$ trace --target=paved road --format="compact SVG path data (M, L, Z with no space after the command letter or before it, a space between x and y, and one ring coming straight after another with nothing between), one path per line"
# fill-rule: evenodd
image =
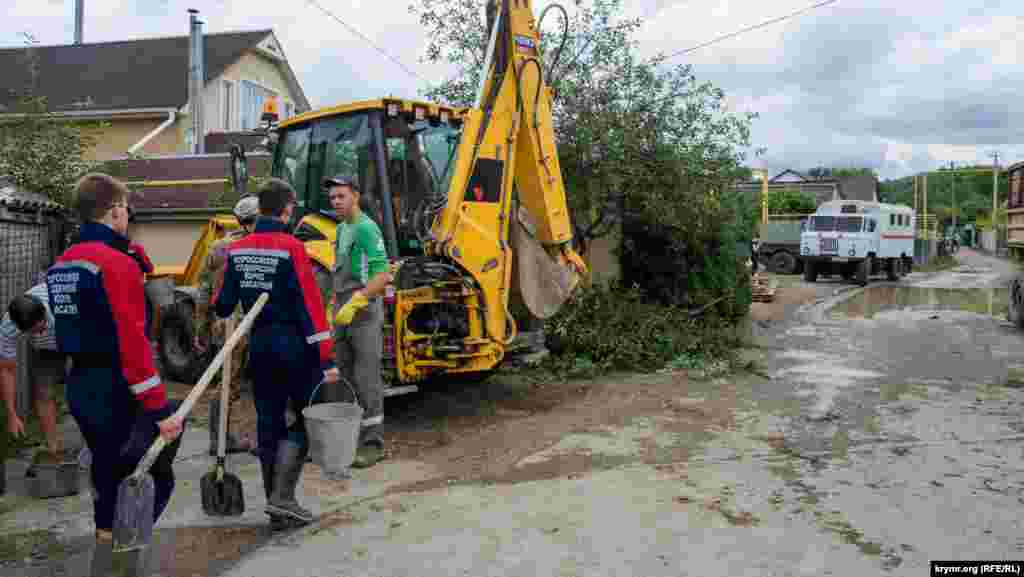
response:
M352 521L263 548L226 573L231 576L324 575L695 575L710 576L925 575L932 559L1024 559L1024 483L1024 390L1006 386L1009 372L1022 363L1022 335L998 317L936 308L945 297L941 291L916 310L883 311L870 318L831 318L824 302L802 311L795 322L775 327L761 337L762 358L772 378L735 379L731 426L710 428L703 434L684 434L664 427L658 414L561 442L586 449L590 455L620 456L649 441L661 446L686 445L689 459L652 465L630 461L585 475L501 485L467 484L356 504L348 509ZM966 266L946 273L908 276L901 284L935 288L998 287L1012 270L1006 263L963 249L959 256ZM727 383L690 383L680 392L697 401L712 399ZM548 458L557 447L534 456L535 461ZM838 298L856 298L861 291L850 291Z
M300 498L317 512L339 511L318 527L266 543L258 467L250 456L232 460L232 470L244 479L248 512L240 519L208 518L202 513L196 488L199 476L210 469L204 430L190 430L177 471L181 484L161 525L160 575L298 576L603 575L800 576L925 575L932 559L1024 559L1024 391L1017 382L1024 367L1024 335L1003 320L1000 291L1013 269L1007 263L963 249L960 268L940 274L911 274L896 288L880 279L869 289L842 290L834 279L812 286L820 301L793 312L789 321L756 325L759 348L753 352L770 378L751 376L689 381L670 374L624 377L602 393L618 404L605 406L589 393L562 407L504 421L499 432L480 430L485 460L511 460L498 482L465 479L446 485L448 470L436 455L469 456L459 444L480 445L480 439L459 439L416 460L390 460L339 487L307 473ZM1 533L47 528L85 545L91 531L88 496L39 502L23 498L17 469L0 518ZM90 553L78 547L70 558L31 570L0 567L2 575L85 575ZM417 481L429 481L419 492L393 492Z

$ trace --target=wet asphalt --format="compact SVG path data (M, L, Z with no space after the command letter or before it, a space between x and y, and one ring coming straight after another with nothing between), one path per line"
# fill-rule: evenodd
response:
M613 457L628 454L645 437L661 446L684 445L691 450L689 461L651 466L630 460L583 476L496 486L464 485L349 507L352 522L278 541L250 555L225 574L230 576L313 575L589 575L811 576L928 575L931 560L1024 559L1024 392L1015 375L1024 365L1024 335L1005 321L1005 284L1013 270L1008 263L963 249L958 270L929 274L915 273L894 284L876 278L868 289L840 290L822 283L819 302L802 308L789 322L758 326L754 353L768 377L730 377L737 390L734 427L685 438L658 427L658 418L635 420L629 427L573 438L571 445ZM723 382L689 383L690 398L712 398Z
M319 495L311 480L303 480L304 502L317 512L342 511L329 522L284 537L261 539L236 562L217 561L204 574L238 577L317 576L613 576L795 576L928 575L930 560L1024 559L1024 334L1005 321L1006 283L1014 268L1005 262L962 249L959 269L933 274L915 273L894 284L877 277L867 289L845 286L832 278L817 283L819 301L800 308L785 322L756 324L751 356L765 373L689 382L681 393L697 404L734 389L733 426L682 434L660 415L640 416L622 427L579 432L522 461L523 465L581 449L608 464L585 474L509 484L459 484L422 493L386 495L388 487L437 474L418 461L388 462L356 475L348 492ZM195 430L177 470L183 486L162 524L166 531L227 522L202 516L192 484L209 467L203 430ZM88 496L38 504L2 517L4 531L59 525L65 532L89 539ZM245 479L249 512L235 524L254 527L263 524L258 470L252 459L238 459L233 469ZM89 556L84 553L57 566L39 567L31 575L85 575ZM686 461L646 464L636 456L652 442L668 456L681 446L689 451Z

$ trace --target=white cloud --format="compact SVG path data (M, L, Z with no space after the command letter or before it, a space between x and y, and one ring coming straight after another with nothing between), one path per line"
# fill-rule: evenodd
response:
M755 25L768 19L794 10L806 4L806 0L781 0L769 3L756 0L723 0L719 2L681 1L668 5L647 20L636 37L642 44L641 53L648 57L660 52L668 54L688 49L748 26ZM722 41L711 46L693 51L677 57L674 61L691 63L696 65L712 63L742 63L746 65L771 63L779 53L785 25L767 27Z
M945 48L952 51L973 50L982 50L990 55L992 64L998 66L1015 66L1024 61L1024 39L1019 35L1019 31L1024 28L1024 16L996 15L983 22L968 24L949 34L943 43Z
M886 177L955 162L988 162L987 152L1000 149L1004 164L1024 158L1024 133L1009 120L1023 113L1018 95L1024 88L1018 68L1024 60L1024 5L1018 0L988 1L983 12L970 3L944 2L938 12L926 0L845 0L675 58L670 63L691 63L699 81L710 80L727 93L731 110L761 112L753 127L754 146L767 146L767 157L752 162L780 169L859 161L878 167ZM412 97L424 83L381 55L363 39L305 1L86 0L85 37L87 42L188 34L188 8L198 7L207 32L273 28L314 107L389 94ZM814 0L623 0L626 17L641 17L647 22L637 35L642 57L678 51L810 5ZM316 0L421 76L433 80L446 76L450 68L419 64L426 42L423 28L407 7L413 0ZM6 11L0 46L22 45L21 31L31 32L43 45L72 42L74 0L14 0ZM555 0L533 0L536 14ZM554 14L546 27L555 32L561 25ZM572 15L576 0L558 0Z

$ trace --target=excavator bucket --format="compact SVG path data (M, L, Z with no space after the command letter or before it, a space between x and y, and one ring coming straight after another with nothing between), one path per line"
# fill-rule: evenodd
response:
M579 276L572 267L563 265L550 255L532 233L536 230L534 221L524 206L520 205L511 228L512 243L518 270L518 288L524 302L532 315L543 320L554 315L568 298L579 282Z

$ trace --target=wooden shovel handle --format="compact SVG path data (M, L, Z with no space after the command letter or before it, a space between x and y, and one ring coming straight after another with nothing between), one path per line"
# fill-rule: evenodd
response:
M233 364L233 357L229 354L224 361L221 382L219 419L218 438L218 458L222 462L226 454L226 438L228 422L228 408L230 387L234 369ZM235 318L233 314L226 319L225 327L227 332L233 333L235 328L234 321Z
M184 417L189 413L197 400L205 391L209 383L223 364L225 359L231 352L243 334L247 332L269 298L269 293L264 292L260 296L204 372L200 379L175 413L173 417ZM137 478L148 470L166 445L163 436L159 435L140 462L131 476ZM221 412L224 413L225 407L221 406Z

